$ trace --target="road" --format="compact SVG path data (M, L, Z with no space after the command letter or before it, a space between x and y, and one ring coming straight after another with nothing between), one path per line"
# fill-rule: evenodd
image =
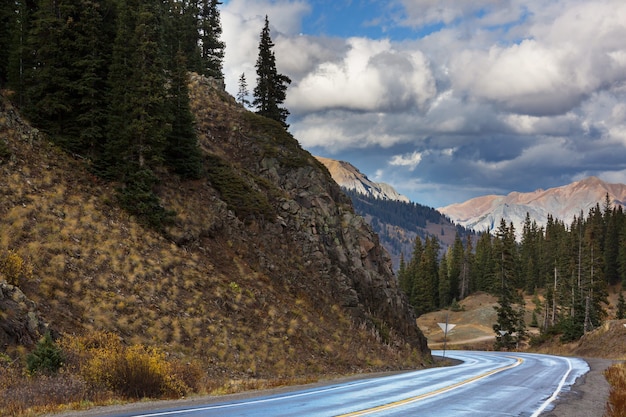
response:
M587 363L581 359L544 355L519 353L459 351L448 351L445 356L463 361L460 365L409 372L378 378L366 379L239 401L215 403L192 407L130 414L110 414L115 417L175 417L244 416L248 417L287 416L339 416L343 417L370 416L472 416L537 416L550 409L558 394L573 384L577 378L589 370ZM441 355L441 351L434 351L433 355Z

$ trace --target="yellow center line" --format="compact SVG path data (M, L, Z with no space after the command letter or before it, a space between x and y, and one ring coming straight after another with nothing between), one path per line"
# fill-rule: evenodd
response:
M401 400L378 406L350 413L338 415L335 417L354 417L367 415L382 411L388 410L416 402L450 391L494 374L516 367L522 363L524 360L518 357L510 356L509 357L517 360L516 362L510 365L492 370L490 371L459 382L427 393Z

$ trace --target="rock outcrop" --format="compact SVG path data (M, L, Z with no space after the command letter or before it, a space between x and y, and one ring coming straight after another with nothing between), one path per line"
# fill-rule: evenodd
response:
M276 211L276 218L255 220L255 227L247 228L245 234L258 227L255 239L263 241L262 250L255 244L258 262L270 275L289 281L290 285L311 292L326 290L333 294L357 321L367 324L382 334L392 334L424 352L428 352L426 340L416 324L416 318L394 275L390 258L379 242L378 237L362 217L355 214L350 201L343 193L323 164L303 149L285 132L274 130L276 136L267 136L267 129L259 128L248 112L201 77L195 75L190 83L193 109L197 116L202 145L208 151L220 155L235 165L244 166L253 173L270 181L282 194L277 198L269 197ZM226 122L217 124L204 118L206 110L198 105L198 97L211 97L212 101L226 101L228 105L212 109L211 119ZM307 272L307 278L292 275L293 263L301 263ZM240 116L228 120L226 113ZM272 121L269 125L270 130L277 129ZM287 253L292 259L285 259Z
M4 348L15 345L32 346L48 331L48 326L42 321L35 302L27 298L21 290L17 287L9 284L4 281L0 281L0 348Z

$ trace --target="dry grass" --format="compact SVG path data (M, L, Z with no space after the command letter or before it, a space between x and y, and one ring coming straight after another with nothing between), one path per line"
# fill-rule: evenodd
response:
M605 417L626 417L626 364L623 363L617 364L610 367L603 373L611 386L606 410Z
M115 204L114 187L92 176L82 160L70 158L43 140L25 143L17 131L3 128L0 120L0 140L6 140L11 157L0 164L0 253L17 253L32 270L32 276L20 280L20 288L34 302L50 327L63 335L83 335L106 330L117 335L125 346L160 346L168 357L195 364L202 374L199 391L244 389L255 384L266 386L318 378L322 376L423 366L424 358L392 335L385 346L379 334L355 324L340 306L323 271L307 270L295 244L263 228L277 225L253 219L248 228L231 213L207 180L182 182L175 177L165 177L158 192L165 207L177 211L176 223L163 235L144 228ZM224 158L247 158L257 164L264 150L245 141L243 134L251 134L251 122L236 103L213 92L207 95L192 93L195 108L200 114L198 125L204 150ZM251 172L244 177L250 187L277 205L287 194ZM109 401L118 394L110 393L104 398L96 398L87 390L87 401ZM59 382L71 392L79 386L73 378ZM285 159L294 143L285 143L278 156ZM27 354L14 347L10 356L18 361ZM26 385L51 382L15 379ZM271 138L262 138L262 148L271 145ZM12 396L22 391L15 384ZM220 146L231 146L226 152ZM84 383L85 375L77 374Z

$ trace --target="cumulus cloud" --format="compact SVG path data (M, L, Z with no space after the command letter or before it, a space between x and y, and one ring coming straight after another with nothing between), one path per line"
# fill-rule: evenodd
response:
M389 40L372 40L361 38L351 38L346 41L347 50L345 54L336 60L321 62L291 88L286 105L295 112L308 112L334 108L362 111L392 111L414 107L420 108L436 94L435 81L429 69L427 60L420 51L401 52L394 50Z
M409 154L399 155L394 155L389 162L390 165L395 166L403 166L408 167L409 170L414 170L418 164L422 161L423 153L415 151Z
M292 78L285 105L291 111L290 130L305 148L325 156L348 160L364 172L391 184L415 200L438 206L471 197L471 193L523 191L562 185L582 175L597 175L603 178L623 178L626 155L626 2L622 0L480 0L394 0L371 6L380 7L381 17L370 18L362 24L394 24L415 35L402 38L333 37L329 30L322 36L301 33L303 19L315 19L318 2L299 0L228 0L221 9L226 48L225 71L227 89L235 95L239 75L244 72L252 88L256 77L254 66L258 52L258 43L265 13L269 16L279 70Z
M553 115L566 113L579 105L596 91L609 88L615 84L626 81L626 66L622 57L626 49L626 45L618 40L626 38L626 3L608 0L601 2L588 2L568 8L553 21L549 23L541 22L531 26L526 34L527 38L518 43L510 45L493 45L487 50L468 48L451 62L451 77L455 85L473 95L497 102L510 112L533 115Z

